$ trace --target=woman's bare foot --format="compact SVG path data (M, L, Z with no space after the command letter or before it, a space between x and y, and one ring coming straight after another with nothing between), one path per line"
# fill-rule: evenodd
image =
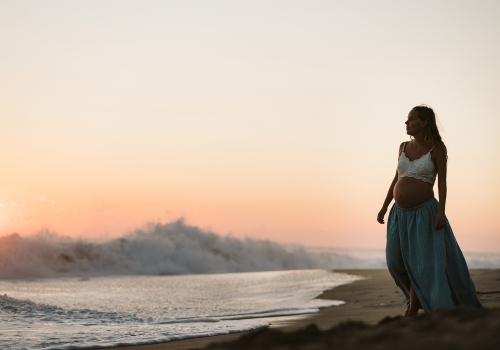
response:
M408 314L404 317L408 317L415 316L418 314L418 310L421 308L421 304L416 293L414 287L413 289L413 285L410 285L410 303L408 311Z
M407 312L406 312L404 317L406 318L410 318L418 316L418 309L417 311L407 310Z

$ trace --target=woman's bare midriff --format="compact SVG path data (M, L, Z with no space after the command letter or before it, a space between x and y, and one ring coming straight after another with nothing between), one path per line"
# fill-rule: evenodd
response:
M415 178L409 177L403 177L398 179L394 188L393 192L393 196L396 203L399 207L404 208L409 208L417 206L434 197L433 184L425 182L421 180Z

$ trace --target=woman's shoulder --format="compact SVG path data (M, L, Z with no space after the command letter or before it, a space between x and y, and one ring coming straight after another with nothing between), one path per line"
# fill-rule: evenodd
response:
M402 142L399 147L398 154L398 159L401 155L401 154L403 151L407 142L405 141L406 142Z
M447 160L448 156L447 155L447 149L444 143L443 142L439 142L433 146L430 152L431 152L432 158L436 160L440 159Z
M447 153L447 149L444 143L445 142L439 142L433 145L431 150L437 153L438 154L445 154Z

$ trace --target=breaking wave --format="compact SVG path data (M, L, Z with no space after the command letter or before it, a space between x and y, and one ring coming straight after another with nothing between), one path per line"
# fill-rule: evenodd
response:
M0 237L0 279L45 277L123 275L156 275L240 272L303 269L316 269L383 267L383 261L374 263L373 259L367 260L330 252L312 252L301 246L287 247L268 240L245 239L223 236L188 225L182 219L166 224L150 224L144 229L139 229L132 233L122 237L102 242L90 240L70 238L47 232L25 237L15 234Z
M314 249L301 246L287 246L267 240L243 239L219 235L187 224L182 219L166 224L150 224L144 229L139 229L123 237L104 241L70 238L47 232L25 237L15 234L0 237L0 279L67 277L83 277L113 275L159 275L243 272L302 269L385 268L385 259L383 250L358 251L329 248ZM479 253L468 257L469 268L491 268L500 267L500 253L489 256Z

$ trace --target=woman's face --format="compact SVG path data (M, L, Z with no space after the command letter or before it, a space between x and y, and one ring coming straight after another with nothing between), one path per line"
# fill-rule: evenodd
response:
M405 122L406 126L406 130L407 134L413 136L421 132L427 123L421 119L419 117L417 112L413 110L411 110L408 115L407 121Z

